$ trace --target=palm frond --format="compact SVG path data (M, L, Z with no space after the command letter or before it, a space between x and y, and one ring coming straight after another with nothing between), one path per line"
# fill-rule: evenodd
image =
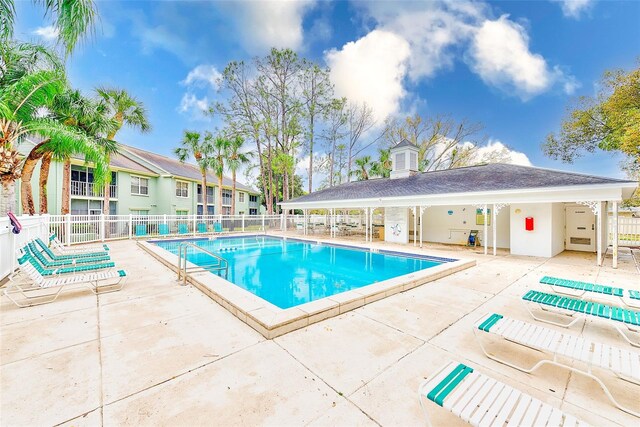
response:
M77 44L85 35L90 34L94 31L94 26L97 15L96 4L91 0L36 0L36 2L42 4L45 8L45 13L54 17L54 23L59 33L58 39L63 45L67 55L73 51Z

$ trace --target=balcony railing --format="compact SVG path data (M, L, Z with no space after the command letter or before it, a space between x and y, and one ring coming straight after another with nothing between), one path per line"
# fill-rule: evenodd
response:
M98 197L103 197L104 193L103 187L99 188L94 188L96 187L93 182L71 181L71 196ZM117 191L117 185L111 183L109 187L110 193L110 198L116 198Z
M216 196L211 195L207 195L207 204L210 205L214 205L214 197ZM197 203L202 203L202 196L203 195L199 194L197 196Z

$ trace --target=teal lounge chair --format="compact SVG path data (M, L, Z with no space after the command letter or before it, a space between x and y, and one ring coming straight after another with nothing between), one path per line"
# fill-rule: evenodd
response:
M159 224L158 226L158 230L159 234L163 236L171 234L169 232L169 228L168 224Z
M29 242L23 249L39 260L45 267L49 268L65 266L71 266L79 264L90 264L109 261L109 256L98 257L94 258L80 258L74 259L70 258L60 259L48 259L44 253L40 252L33 242Z
M611 297L619 299L621 303L629 307L638 308L640 304L636 303L640 298L636 298L634 293L639 294L638 292L629 290L628 293L630 300L625 300L625 289L610 286L600 285L593 283L584 282L558 278L549 276L545 276L540 279L540 283L548 285L553 292L576 297L581 297L585 295L600 297Z
M640 311L636 311L590 301L550 294L533 290L529 290L522 298L527 303L526 307L532 317L537 320L566 328L571 326L583 318L585 319L602 319L615 328L629 344L636 347L640 347L640 342L632 342L619 326L625 326L630 332L640 333ZM555 322L535 315L530 308L530 304L536 304L545 311L567 316L574 317L570 322L566 323ZM553 308L554 310L545 309L545 306Z
M198 223L197 226L197 232L200 233L206 233L207 231L207 227L205 223Z
M146 224L137 224L135 227L135 235L138 236L146 236L147 234L147 228Z
M49 238L49 241L52 248L65 255L73 255L81 253L92 252L96 252L109 251L109 248L107 244L91 245L84 244L80 247L73 248L67 247L58 239L56 234L52 233Z
M50 259L55 260L73 259L77 260L83 258L96 259L100 259L109 260L109 254L106 250L101 251L91 252L81 252L65 254L57 254L52 251L41 239L37 238L34 241L41 251L45 253Z
M183 223L179 223L181 224L178 224L178 233L181 234L188 234L188 225Z
M214 232L218 233L222 233L223 231L222 224L220 222L216 222L215 224L214 222Z
M23 253L18 263L28 262L43 276L50 276L62 274L75 274L83 272L93 272L91 271L110 269L116 266L112 261L93 264L69 266L60 267L52 269L46 267L26 248L27 250L22 251Z

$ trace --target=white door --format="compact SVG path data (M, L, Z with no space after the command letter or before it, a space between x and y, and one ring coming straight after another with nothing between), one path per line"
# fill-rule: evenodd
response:
M566 249L569 250L595 252L596 228L595 214L587 206L567 206L566 211Z

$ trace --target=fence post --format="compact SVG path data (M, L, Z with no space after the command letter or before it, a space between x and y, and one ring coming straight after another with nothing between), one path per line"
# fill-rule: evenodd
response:
M103 243L105 239L105 217L104 213L101 213L100 216L100 239Z
M265 225L265 216L266 215L262 214L262 219L261 217L262 225L262 231L265 232L266 232Z
M242 232L245 232L245 216L243 213L242 218Z
M132 237L132 232L133 220L133 216L130 212L129 216L128 227L128 238L131 239Z
M69 213L65 215L65 219L66 223L65 224L66 228L65 239L65 244L66 246L70 246L71 240L71 228L72 230L71 223L71 216Z
M163 222L166 226L167 222L167 214L164 214L163 217Z
M612 205L612 219L613 227L612 225L613 251L613 256L612 267L616 270L618 267L618 244L619 234L618 230L619 228L618 219L619 221L618 214L618 202L613 200Z
M193 227L193 234L195 237L196 233L196 228L197 228L196 224L197 218L197 214L193 214L193 219L192 223Z

